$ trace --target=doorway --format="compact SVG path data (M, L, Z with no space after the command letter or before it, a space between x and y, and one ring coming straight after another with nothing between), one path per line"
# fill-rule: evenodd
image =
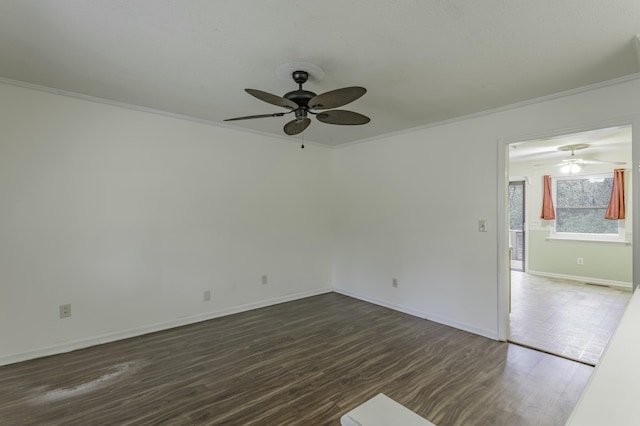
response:
M618 221L619 235L612 236L611 226L600 235L567 235L560 226L556 227L558 220L539 219L544 189L543 177L548 175L553 183L553 199L556 212L564 208L572 208L572 218L576 220L588 210L598 209L599 205L564 205L562 200L556 199L556 184L569 180L581 188L602 184L600 178L618 168L626 168L630 184L631 180L631 125L624 125L518 142L509 145L507 163L510 177L507 181L505 198L506 228L509 252L508 270L510 290L508 298L510 309L507 339L512 342L592 365L597 363L631 295L633 254L631 245L624 235L632 233L631 227L624 220ZM576 196L566 197L572 201L592 200L599 197ZM632 208L632 193L628 191L628 209ZM623 272L619 274L605 274L607 268ZM612 269L611 262L627 259ZM574 186L563 184L563 192Z

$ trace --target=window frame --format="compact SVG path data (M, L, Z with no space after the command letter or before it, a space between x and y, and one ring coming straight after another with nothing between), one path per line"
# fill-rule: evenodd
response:
M617 221L618 234L589 233L569 232L559 232L556 230L557 222L557 218L551 227L550 238L554 239L565 240L593 241L610 242L625 242L625 224L623 219ZM613 178L613 172L606 172L593 174L575 175L552 176L552 198L557 217L557 182L564 180L575 180L579 179L586 180L592 179Z

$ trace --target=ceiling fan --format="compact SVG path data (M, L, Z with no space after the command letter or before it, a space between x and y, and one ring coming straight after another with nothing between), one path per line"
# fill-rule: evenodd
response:
M533 166L538 167L548 167L561 166L561 171L566 172L574 173L581 170L581 165L596 164L604 164L621 165L626 164L625 162L615 161L605 161L594 159L585 159L575 156L575 151L584 149L589 147L589 144L581 143L583 144L572 144L558 147L557 151L571 151L570 157L561 161L560 163L550 164L538 164Z
M298 89L287 93L282 97L254 89L244 89L247 93L267 103L288 109L290 111L246 116L227 119L223 121L230 121L283 116L294 112L295 119L285 124L284 131L287 135L295 135L301 133L310 125L311 121L306 115L310 114L315 115L318 120L324 123L338 125L360 125L368 123L370 120L367 116L351 111L335 109L354 101L366 93L366 89L362 87L347 87L323 93L318 95L301 87L310 78L307 71L297 70L292 73L293 81L298 84ZM325 111L314 112L314 110L327 110Z

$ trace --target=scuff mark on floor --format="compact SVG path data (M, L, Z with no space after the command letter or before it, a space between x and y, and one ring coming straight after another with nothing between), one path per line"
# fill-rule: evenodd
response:
M34 404L39 404L57 402L88 393L105 387L117 379L132 375L148 363L143 360L135 360L117 364L112 367L113 371L103 375L91 381L68 388L55 389L46 391L46 387L39 387L36 391L37 395L31 398L30 402Z

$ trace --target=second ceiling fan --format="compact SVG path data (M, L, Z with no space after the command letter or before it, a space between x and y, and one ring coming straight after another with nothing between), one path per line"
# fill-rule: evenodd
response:
M579 171L582 165L595 164L602 164L623 165L627 163L619 161L605 161L594 159L586 159L575 156L575 151L582 150L589 147L591 145L584 143L580 143L578 144L572 144L558 147L557 151L571 152L570 157L558 163L548 164L536 164L535 167L549 167L560 166L564 169L571 172L575 172Z
M295 118L284 125L284 132L288 135L295 135L304 131L312 123L307 114L315 115L318 120L324 123L338 125L361 125L367 123L371 120L367 116L351 111L335 109L354 101L366 93L366 88L357 86L347 87L327 92L317 95L311 91L303 90L302 85L310 78L307 71L297 70L292 73L293 81L298 84L298 89L287 93L283 97L255 89L244 89L247 93L265 102L288 109L288 112L280 112L231 118L223 121L230 121L283 116L294 112Z

